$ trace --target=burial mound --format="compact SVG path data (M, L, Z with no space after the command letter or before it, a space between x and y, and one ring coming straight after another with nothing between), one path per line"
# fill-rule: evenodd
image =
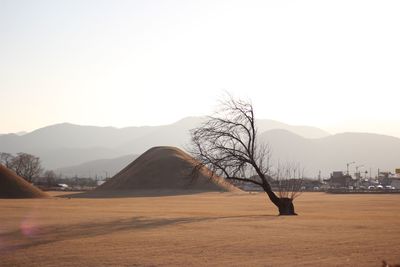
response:
M35 198L48 197L47 194L31 184L21 177L16 174L12 171L4 166L0 164L0 198Z
M203 191L241 191L220 177L212 177L210 170L204 168L197 173L196 179L193 179L190 174L197 161L180 149L173 147L153 147L147 151L105 183L98 187L95 191L141 190L180 190Z

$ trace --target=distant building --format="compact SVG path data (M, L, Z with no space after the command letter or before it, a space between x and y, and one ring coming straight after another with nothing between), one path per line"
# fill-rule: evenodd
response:
M320 181L319 180L309 179L305 178L302 183L302 189L306 191L314 191L321 190L324 184Z
M396 189L400 189L400 178L392 178L391 181L390 186L394 187Z
M349 188L350 186L354 186L355 181L351 176L346 174L346 175L341 171L334 171L329 179L326 179L325 181L330 187L331 188Z
M378 179L379 183L383 185L384 186L386 186L391 184L391 179L392 173L390 172L384 171L386 172L379 172L378 175Z
M379 172L378 179L380 184L381 184L384 186L392 186L396 188L396 189L400 189L400 173L398 173L399 169L396 169L394 174L390 172Z
M388 185L390 185L396 189L400 189L400 168L396 168L395 170L395 174L391 175L389 178L390 184Z
M382 172L381 170L378 174L378 179L390 178L388 177L392 176L392 173L388 171Z

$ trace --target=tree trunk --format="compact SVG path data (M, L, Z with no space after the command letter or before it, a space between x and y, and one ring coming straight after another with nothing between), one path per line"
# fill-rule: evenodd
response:
M266 192L268 196L271 201L279 210L279 215L297 215L294 210L293 199L287 198L279 198L272 190L270 186L270 185L265 183L263 186L264 191Z
M294 210L293 200L289 198L280 198L280 202L278 207L279 211L279 215L297 215Z

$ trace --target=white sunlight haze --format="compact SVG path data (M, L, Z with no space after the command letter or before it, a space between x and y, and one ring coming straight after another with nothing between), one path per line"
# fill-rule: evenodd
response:
M291 124L316 126L333 133L349 131L380 133L400 137L400 1L121 1L0 1L0 133L30 131L53 123L69 122L78 124L119 127L168 124L188 116L200 116L210 114L225 90L253 102L258 118L272 119Z

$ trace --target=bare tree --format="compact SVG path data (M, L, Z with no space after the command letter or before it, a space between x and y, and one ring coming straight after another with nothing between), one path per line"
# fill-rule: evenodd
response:
M271 186L271 182L273 178L271 166L271 153L268 145L257 142L257 131L253 108L251 103L241 100L237 100L229 96L227 100L221 101L221 108L215 115L211 116L199 127L191 130L191 147L188 149L199 162L194 169L192 174L198 173L199 170L205 167L209 168L214 175L220 176L229 180L238 181L255 184L264 190L273 204L278 208L280 215L296 215L293 204L293 199L297 196L296 192L300 189L297 185L293 185L288 182L285 185L282 178L287 176L278 175L281 180L278 196L273 190Z
M11 169L15 171L17 175L21 176L29 182L32 182L34 178L38 177L42 171L42 169L39 157L37 157L33 155L25 153L18 153L12 160L11 165Z
M2 164L6 167L10 169L12 168L12 164L14 157L12 154L3 152L0 152L0 164Z
M56 174L53 170L46 170L43 175L43 179L44 178L46 183L49 187L56 184L56 179L58 178Z

